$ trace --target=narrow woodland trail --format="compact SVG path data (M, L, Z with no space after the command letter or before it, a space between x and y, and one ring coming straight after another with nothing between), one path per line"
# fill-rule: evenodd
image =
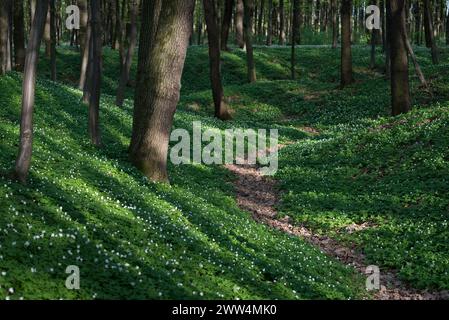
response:
M258 169L257 165L251 165L247 164L241 165L226 165L227 169L236 174L237 178L234 184L236 191L236 196L237 202L240 208L252 213L252 217L259 222L281 231L301 238L305 240L318 248L327 255L335 258L347 265L353 266L357 270L364 275L367 267L365 256L353 247L347 247L328 237L315 234L310 230L302 226L296 226L292 225L289 216L278 220L276 206L280 199L280 193L277 185L277 181L270 177L261 175ZM411 288L398 279L397 275L392 271L387 271L380 269L381 275L380 279L381 289L373 295L376 300L430 300L449 299L449 292L438 292L424 291ZM359 230L370 226L364 225L352 225L347 228L348 232Z

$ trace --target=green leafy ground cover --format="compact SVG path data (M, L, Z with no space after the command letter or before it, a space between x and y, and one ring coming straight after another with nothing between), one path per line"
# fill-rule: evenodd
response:
M127 92L128 100L122 109L114 105L118 54L106 49L101 121L104 145L99 149L92 147L87 138L87 109L79 102L81 93L75 89L79 65L79 54L65 47L59 50L58 84L45 80L49 62L44 58L40 62L40 79L36 99L34 153L29 185L23 186L0 176L0 298L73 298L84 299L97 298L260 299L357 298L366 297L363 278L350 268L324 255L303 241L259 225L237 207L234 199L231 174L220 166L170 166L171 186L149 183L127 162L127 154L132 118L132 89ZM204 127L279 128L282 142L296 141L281 152L281 167L277 177L286 191L279 211L319 232L330 233L344 241L356 241L372 263L401 270L401 275L415 285L447 288L448 242L447 224L448 206L447 107L434 105L448 97L447 65L432 67L426 50L418 50L421 62L436 89L433 98L421 92L414 96L417 105L432 103L430 108L419 108L409 115L397 118L388 117L388 85L379 73L368 69L368 49L355 47L356 84L344 90L338 90L338 53L326 48L306 48L298 51L299 81L289 81L289 50L285 48L257 48L256 55L259 83L245 84L245 55L239 50L224 55L223 75L227 100L234 112L234 122L224 123L213 119L206 47L193 47L189 50L183 81L182 95L174 127L191 129L193 121L202 121ZM5 173L13 167L17 148L21 77L13 73L0 78L0 172ZM70 291L64 287L67 265L78 265L81 270L81 291ZM350 235L340 232L348 224L368 221L376 226Z

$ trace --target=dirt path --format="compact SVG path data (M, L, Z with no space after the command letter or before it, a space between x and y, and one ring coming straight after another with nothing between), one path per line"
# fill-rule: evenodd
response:
M255 165L236 165L235 164L225 166L238 177L235 183L237 202L240 208L252 213L253 218L259 222L286 233L300 237L319 248L326 254L336 258L346 265L352 266L364 275L367 267L364 255L356 250L355 247L347 247L330 238L317 235L310 230L304 227L293 226L289 218L278 220L275 207L279 200L280 196L276 181L270 177L262 176ZM426 300L449 299L449 292L436 292L422 291L411 288L399 280L397 276L394 272L390 271L381 270L381 289L375 295L375 299L382 300ZM348 232L367 227L366 225L353 225L348 228Z

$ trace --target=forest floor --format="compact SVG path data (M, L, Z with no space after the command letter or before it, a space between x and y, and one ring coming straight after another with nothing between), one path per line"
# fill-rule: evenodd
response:
M243 180L251 168L196 165L170 166L171 186L150 183L128 163L127 154L132 118L132 89L123 109L113 105L118 76L118 53L105 50L101 110L103 146L97 149L90 145L87 136L87 110L80 102L80 91L74 88L79 68L79 53L68 48L58 50L58 83L48 82L48 60L44 57L40 63L35 116L36 132L30 184L23 186L0 176L0 299L38 298L213 299L346 299L401 298L387 282L384 294L365 291L366 276L349 264L363 258L363 265L378 265L383 275L393 274L415 298L432 298L432 292L445 293L449 288L449 195L447 189L449 177L449 76L448 50L442 50L442 65L432 67L427 49L417 48L419 60L432 86L433 96L421 91L415 75L411 74L415 109L409 115L389 117L389 90L380 70L368 70L369 48L355 47L354 54L356 84L342 90L338 89L339 53L327 47L298 48L298 81L289 80L289 49L285 48L256 48L256 59L259 81L255 84L246 84L245 53L237 49L223 56L223 74L226 100L233 111L234 121L222 122L214 119L208 74L207 47L193 47L188 52L180 101L174 126L192 131L192 121L201 121L204 130L208 128L275 128L279 130L281 145L279 170L272 180ZM12 73L0 79L0 172L6 173L12 168L17 150L21 76ZM81 271L81 290L71 291L64 287L67 265L78 265ZM277 230L255 221L250 214L260 210L283 230ZM340 246L331 254L314 241L323 241ZM334 253L339 250L343 256L354 256L353 262ZM255 181L263 189L251 190ZM379 51L377 64L382 66L382 57Z

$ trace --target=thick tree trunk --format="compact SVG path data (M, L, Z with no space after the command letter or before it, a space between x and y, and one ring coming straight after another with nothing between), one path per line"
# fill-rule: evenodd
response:
M232 20L232 16L234 5L234 1L236 0L226 0L225 5L224 17L223 18L221 33L221 49L224 51L228 51L229 49L227 45L228 43L229 33L231 25Z
M426 43L427 47L431 48L432 61L434 65L439 63L439 55L434 34L434 29L433 24L432 13L431 9L430 0L424 0L424 17L425 25Z
M388 35L390 39L391 63L391 86L392 108L392 114L397 115L408 112L411 108L411 104L409 88L409 79L408 60L406 44L404 40L404 34L406 33L404 21L405 19L405 0L390 0L388 4L390 12L390 22Z
M121 73L117 94L116 101L116 105L121 106L123 105L125 90L130 78L130 72L135 49L137 44L137 25L138 5L138 0L131 0L130 7L130 24L128 30L129 30L127 38L129 42L127 51L126 56L122 64L122 68Z
M25 61L25 39L24 22L25 24L24 17L24 6L22 0L14 0L14 35L13 33L14 39L14 52L15 70L21 72L22 72L24 67Z
M90 0L91 30L91 37L90 44L91 58L89 69L90 69L89 80L89 134L92 144L99 146L101 143L100 131L99 124L99 108L100 100L101 72L102 42L102 30L101 7L102 0Z
M341 55L341 87L351 84L353 81L352 58L351 37L351 22L352 4L352 0L342 0L341 9L342 36Z
M181 80L191 30L195 0L143 0L142 19L142 29L147 31L141 33L139 52L138 77L135 98L134 118L132 139L130 149L130 158L133 164L147 176L151 181L168 182L167 163L168 145L170 132L176 107L179 100Z
M210 67L210 77L212 88L213 97L215 109L215 117L216 117L222 120L230 120L231 118L226 105L223 99L224 98L224 94L221 77L220 64L221 64L220 55L218 21L215 0L203 0L204 9L207 28L209 49Z
M253 23L254 0L244 0L244 31L246 47L247 63L248 81L251 83L256 82L257 80L255 65L254 58L252 38L253 38L253 33L252 29Z
M46 15L48 8L48 0L39 0L37 6L32 25L26 53L24 72L23 78L22 99L20 134L19 151L15 167L15 177L23 183L26 183L31 163L33 136L33 110L34 106L37 64L39 56L39 50L44 30Z

